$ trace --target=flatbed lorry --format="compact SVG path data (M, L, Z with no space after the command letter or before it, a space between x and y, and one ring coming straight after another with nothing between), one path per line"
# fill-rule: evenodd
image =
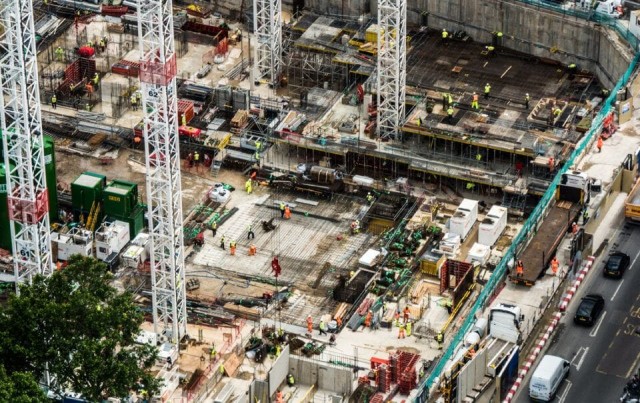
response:
M629 193L625 201L625 217L628 222L634 222L640 224L640 180L636 180L636 182Z
M580 212L580 204L568 201L558 201L551 206L549 212L536 232L523 251L516 257L523 262L523 276L518 276L515 269L515 263L510 275L510 279L513 283L528 286L533 286L538 278L542 277L545 270L553 257L558 246L572 223L576 221Z

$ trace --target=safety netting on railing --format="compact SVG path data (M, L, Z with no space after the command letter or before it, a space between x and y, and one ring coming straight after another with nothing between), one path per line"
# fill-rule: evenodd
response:
M575 17L588 21L592 21L603 26L608 26L617 32L634 50L638 49L638 38L631 33L628 24L630 23L623 18L616 18L603 12L591 7L587 9L578 7L577 2L553 3L543 0L514 0L514 2L523 3L534 6L539 9L544 9L562 14L566 16Z
M518 249L535 231L540 220L544 218L546 210L554 199L555 192L563 174L578 161L575 161L583 155L594 139L601 131L603 122L615 103L618 91L626 85L640 58L640 52L633 59L625 73L618 81L601 109L594 119L590 129L581 140L567 161L556 175L540 201L524 224L522 229L514 239L510 246L479 295L458 331L452 338L447 348L429 375L419 387L419 393L415 401L419 403L427 401L429 396L429 391L435 380L440 377L447 363L451 358L476 319L476 314L484 309L486 303L506 274L508 262L514 258ZM528 3L534 3L534 1L522 0Z

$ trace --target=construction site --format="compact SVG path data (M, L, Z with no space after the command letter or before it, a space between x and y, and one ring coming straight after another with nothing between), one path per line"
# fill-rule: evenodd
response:
M133 292L146 317L139 342L160 346L157 374L165 383L155 402L277 402L498 401L514 383L519 356L535 326L540 284L556 283L555 256L566 269L589 252L593 236L585 231L585 211L596 212L610 182L579 167L580 156L614 136L633 110L638 12L569 2L466 0L440 2L404 0L282 2L265 0L235 2L125 1L11 0L0 12L2 54L12 53L11 16L19 7L33 7L33 23L20 31L34 45L20 54L26 73L3 81L2 132L0 175L0 278L5 296L34 274L49 275L74 254L97 257L115 274L115 287ZM502 316L507 323L522 322L513 336L501 339L489 329ZM476 358L485 360L483 370L469 376L462 368ZM0 61L2 76L14 77L15 64ZM509 299L500 293L513 289L533 295ZM43 133L33 148L28 137Z

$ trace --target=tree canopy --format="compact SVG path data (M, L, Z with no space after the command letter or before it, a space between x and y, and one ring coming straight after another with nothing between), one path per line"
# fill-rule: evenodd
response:
M4 366L0 366L0 401L4 402L23 403L48 403L49 401L31 373L25 372L13 372L10 376L6 371Z
M134 344L144 317L134 304L131 293L120 293L111 284L112 276L104 263L92 258L75 256L70 259L66 268L55 272L50 278L36 277L31 285L21 285L19 294L10 297L6 306L0 310L0 362L4 363L8 375L11 379L21 373L31 373L35 379L42 379L47 367L54 380L52 389L59 393L68 390L80 393L88 400L99 401L108 397L124 397L141 383L148 392L157 392L158 383L149 372L157 357L157 349L151 346Z

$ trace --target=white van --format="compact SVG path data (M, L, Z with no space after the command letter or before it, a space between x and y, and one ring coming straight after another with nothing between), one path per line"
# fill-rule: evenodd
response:
M540 362L532 376L529 387L529 396L533 399L546 402L552 400L560 385L564 379L569 375L570 363L566 360L560 357L549 355L545 355Z

